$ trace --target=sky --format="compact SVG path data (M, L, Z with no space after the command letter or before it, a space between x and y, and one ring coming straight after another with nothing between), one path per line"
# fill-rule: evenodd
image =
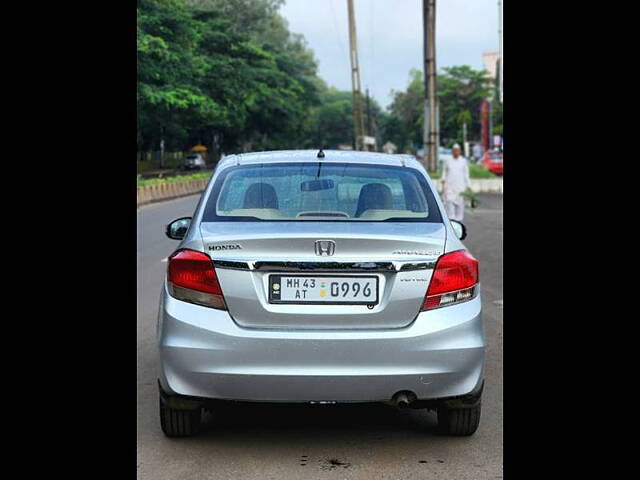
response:
M422 0L354 0L361 86L363 93L368 86L371 95L384 107L391 103L391 90L405 90L408 83L410 70L414 68L422 70L423 56ZM319 75L330 85L342 90L351 90L347 9L347 0L287 0L279 12L288 20L290 31L303 34L309 46L314 52L319 65ZM499 49L498 27L498 0L445 0L436 2L436 65L439 71L442 67L465 64L479 70L483 68L482 51Z

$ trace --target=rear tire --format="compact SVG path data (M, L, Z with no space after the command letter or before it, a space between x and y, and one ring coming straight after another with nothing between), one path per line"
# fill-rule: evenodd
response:
M165 435L169 437L186 437L195 435L199 432L201 420L201 408L197 408L192 410L178 410L165 405L161 397L160 402L160 421L162 430Z
M437 408L438 426L439 432L444 435L461 436L471 436L477 429L479 424L481 412L481 405L479 401L478 404L474 406L466 408L452 408L445 405L441 405Z

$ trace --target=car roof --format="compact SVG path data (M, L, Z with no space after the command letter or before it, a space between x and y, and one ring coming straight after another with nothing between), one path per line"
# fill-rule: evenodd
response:
M303 162L305 161L314 162L321 161L325 163L365 163L412 167L413 168L423 168L421 164L412 155L406 154L390 154L374 152L343 150L324 150L325 158L318 158L318 154L319 150L287 150L256 152L236 154L227 156L219 162L218 167L226 167L232 165L242 165L268 163Z

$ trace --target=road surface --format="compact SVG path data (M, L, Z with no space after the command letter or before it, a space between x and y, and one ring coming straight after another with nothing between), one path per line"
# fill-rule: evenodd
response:
M240 405L226 408L215 423L206 415L203 431L197 438L170 439L163 436L159 424L156 373L155 329L159 295L168 256L179 243L164 236L165 225L172 219L193 214L198 195L138 208L138 307L137 330L138 339L137 374L138 389L137 408L138 479L198 480L203 479L422 479L494 479L502 476L502 195L479 195L480 203L475 211L467 210L465 220L468 230L467 246L480 262L486 340L488 345L482 417L479 428L474 436L462 438L441 437L435 432L436 418L434 413L423 410L400 410L384 405Z

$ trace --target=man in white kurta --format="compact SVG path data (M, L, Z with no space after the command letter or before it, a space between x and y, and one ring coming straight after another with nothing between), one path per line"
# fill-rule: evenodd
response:
M452 158L445 159L442 178L444 182L443 191L443 198L447 214L451 220L455 220L462 221L464 216L465 199L462 194L466 190L470 188L469 169L467 161L461 154L461 150L459 145L455 144L452 149Z

